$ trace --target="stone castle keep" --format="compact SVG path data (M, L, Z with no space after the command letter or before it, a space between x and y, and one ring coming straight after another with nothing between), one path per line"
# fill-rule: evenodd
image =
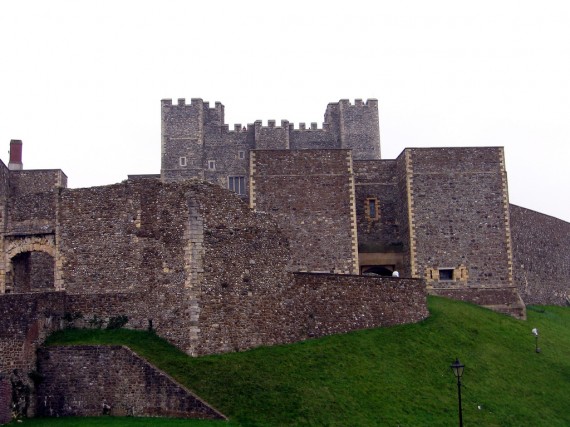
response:
M39 370L49 378L30 401L27 412L42 415L100 415L99 400L88 408L73 406L57 373L70 357L45 348L36 357L36 350L50 332L72 324L86 326L127 315L127 327L153 330L189 354L199 355L243 350L365 328L416 322L427 317L426 294L430 293L473 302L523 319L526 303L565 304L570 294L570 223L510 204L504 155L502 147L407 148L395 159L382 159L377 100L332 103L327 106L322 126L300 124L297 128L287 121L227 126L222 103L178 100L162 100L161 175L130 175L123 183L93 188L67 189L67 176L60 170L27 170L22 167L22 141L11 141L9 165L0 162L0 400L31 371ZM115 350L129 377L128 366L144 363L122 350ZM107 350L83 350L81 362L111 356ZM205 416L198 398L187 395L193 415ZM133 397L133 404L117 403L114 410L120 414L143 404ZM102 399L95 392L83 398ZM45 360L60 360L54 368ZM396 269L401 277L390 277Z

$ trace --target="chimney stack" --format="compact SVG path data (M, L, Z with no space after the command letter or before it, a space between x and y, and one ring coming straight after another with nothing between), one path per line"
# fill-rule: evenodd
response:
M22 140L10 140L9 162L8 166L9 170L23 170L22 155Z

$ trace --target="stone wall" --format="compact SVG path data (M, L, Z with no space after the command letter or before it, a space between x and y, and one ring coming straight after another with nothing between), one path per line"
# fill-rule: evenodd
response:
M553 217L514 205L510 205L510 215L512 235L514 271L515 282L526 304L551 304L564 305L570 303L570 259L569 255L570 241L570 223L558 219Z
M11 421L12 417L11 409L12 393L12 389L10 381L6 373L0 372L0 425L5 424Z
M321 129L317 129L317 123L311 123L309 128L302 122L296 130L293 124L283 119L278 127L275 120L268 120L267 126L263 126L261 119L245 126L236 123L231 130L224 120L224 106L217 101L212 109L209 103L197 98L192 99L189 104L181 97L175 106L170 99L162 100L162 146L161 177L167 181L200 178L230 189L230 177L239 177L245 179L244 191L238 191L247 200L249 193L249 151L256 149L264 150L273 149L337 149L342 148L353 149L355 158L364 159L380 159L380 146L378 112L378 104L376 100L369 100L365 103L361 100L356 100L353 106L348 100L328 104L325 114L325 120Z
M67 188L67 177L60 169L47 169L45 170L26 170L10 171L10 184L12 196L17 197L26 194L30 194L51 191L56 188Z
M35 365L35 355L36 349L50 333L59 328L61 320L65 312L65 295L60 292L43 292L45 293L22 294L10 294L0 295L0 371L12 372L15 368L27 372Z
M423 280L386 277L376 277L306 273L294 273L293 286L288 289L283 307L290 315L287 320L287 326L294 341L310 337L316 337L368 328L383 327L418 322L428 317L429 313L427 308L425 284Z
M526 307L516 287L483 288L475 287L466 287L462 288L434 288L429 290L430 294L473 303L485 307L494 311L509 315L521 319L526 319Z
M354 180L352 172L352 163L349 150L256 150L252 155L251 183L252 182L250 205L257 211L266 212L274 216L289 238L292 256L291 271L317 271L347 273L358 273L357 252L356 219L354 204Z
M380 159L380 139L379 132L378 101L375 99L368 99L365 104L361 99L356 99L354 104L351 104L349 100L340 100L338 104L340 120L340 132L341 148L352 149L352 155L355 160L372 159Z
M129 317L129 327L147 328L150 320L158 333L190 354L213 353L253 347L267 342L266 329L265 308L258 306L257 296L269 294L287 281L286 268L290 258L287 239L277 228L275 221L267 215L254 213L232 192L204 182L170 183L140 180L106 187L62 191L59 220L59 252L62 264L62 283L69 295L68 311L78 312L87 318L125 315Z
M402 252L403 246L402 225L398 214L402 209L398 192L398 175L395 160L360 160L354 162L354 168L356 199L356 212L358 231L358 239L359 253L396 252ZM377 200L377 217L371 217L368 212L369 208L367 201L372 199Z
M411 183L409 193L412 204L413 247L411 252L417 276L426 278L428 285L441 287L467 286L496 287L513 286L507 187L502 148L488 147L473 148L449 148L407 149L409 179ZM440 269L447 269L453 277L446 280L439 277Z
M38 356L38 370L42 380L37 387L37 416L98 416L102 415L123 416L158 416L184 418L225 419L223 415L163 372L153 366L126 347L116 346L69 346L42 348Z

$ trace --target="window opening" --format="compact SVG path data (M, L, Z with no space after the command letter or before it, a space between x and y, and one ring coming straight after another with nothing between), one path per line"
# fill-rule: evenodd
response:
M370 197L366 199L365 212L368 220L378 220L379 218L379 212L378 199L376 198L370 198Z
M179 165L182 167L186 167L187 165L187 158L183 156L179 158Z
M233 191L240 195L245 195L245 177L241 176L232 176L228 177L228 188Z
M449 281L454 280L454 270L452 269L439 269L439 280L444 281Z
M215 160L208 160L208 169L211 170L215 170Z
M238 158L240 159L244 159L245 157L245 151L240 151L242 150L238 151Z

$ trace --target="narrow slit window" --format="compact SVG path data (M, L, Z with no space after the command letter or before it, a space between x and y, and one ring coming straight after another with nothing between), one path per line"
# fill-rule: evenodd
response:
M215 170L215 160L208 160L208 169L211 170Z
M241 159L245 159L245 151L240 151L242 150L238 151L238 158Z
M379 219L379 211L378 200L379 199L370 197L366 199L365 212L365 214L366 218L370 221L375 221Z
M187 158L184 156L183 156L179 158L179 165L182 167L186 167L187 165Z

